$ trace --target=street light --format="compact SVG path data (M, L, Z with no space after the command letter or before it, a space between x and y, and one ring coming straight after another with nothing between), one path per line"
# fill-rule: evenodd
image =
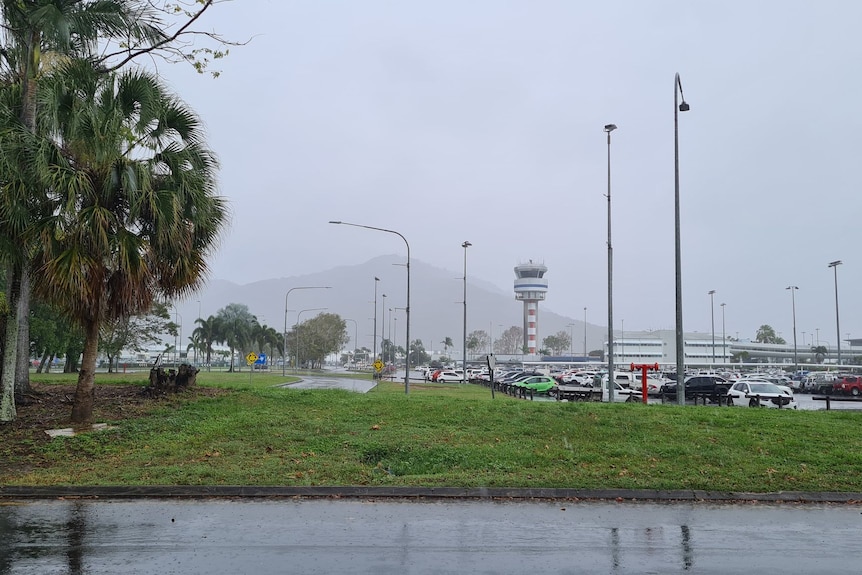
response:
M385 331L386 327L386 294L382 294L382 303L381 332L381 339L380 348L381 360L384 360L384 349L383 345L386 340L386 335Z
M836 317L837 348L837 362L840 367L841 364L840 334L839 313L838 295L837 272L837 266L842 265L842 261L836 260L828 264L829 267L834 269L835 301Z
M715 336L714 313L714 298L715 290L711 290L707 293L710 297L711 305L711 318L712 340L712 365L716 364L715 363Z
M379 231L398 235L405 243L407 250L407 261L406 265L407 273L406 321L406 339L407 343L406 350L407 357L405 363L405 394L409 394L409 376L410 354L410 249L409 244L404 236L400 233L393 230L351 223L339 221L329 221L330 224L346 225Z
M376 275L374 278L374 302L373 325L373 362L377 362L377 287L380 280Z
M467 342L467 263L467 248L473 245L468 241L464 241L461 245L464 250L464 265L463 288L463 338L462 361L462 379L463 383L467 383L467 370L466 366L467 362L466 356Z
M354 353L352 354L354 366L354 368L356 364L355 355L356 349L358 349L358 324L356 320L348 318L344 318L344 321L350 321L354 323L354 342L353 340Z
M690 107L685 100L679 74L676 72L674 82L674 156L675 200L675 288L676 322L676 353L677 375L677 399L680 406L685 404L685 391L684 384L685 376L683 319L682 306L681 253L680 226L679 155L678 128L678 112L689 111ZM682 100L680 104L678 100L678 94Z
M608 380L609 402L614 403L614 385L613 334L613 259L611 225L611 132L618 128L613 124L608 124L603 128L607 135L607 198L608 238L607 242L608 256Z
M722 353L723 363L727 363L726 348L726 343L725 320L725 309L726 303L722 303L720 304L722 315L722 337L723 349Z
M291 292L295 290L320 289L331 289L331 286L299 286L297 287L291 288L286 292L285 299L284 327L283 334L283 378L286 374L286 369L287 337L288 313L288 298Z
M795 371L798 372L799 370L797 352L796 320L795 311L795 292L799 289L796 285L791 285L786 288L786 290L790 290L792 298L793 327L794 356Z
M296 348L296 359L295 372L298 367L300 358L300 352L299 327L299 320L302 313L312 311L323 311L329 308L318 308L304 309L299 311L297 315L297 321L294 327L295 334L297 342Z

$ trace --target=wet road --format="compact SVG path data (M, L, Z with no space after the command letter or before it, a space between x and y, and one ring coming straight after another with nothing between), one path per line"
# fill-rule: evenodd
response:
M850 505L740 505L586 502L396 501L320 500L228 501L10 501L0 507L0 574L80 574L363 573L388 574L501 573L751 573L765 574L858 572L862 553L856 544L862 536L862 507Z

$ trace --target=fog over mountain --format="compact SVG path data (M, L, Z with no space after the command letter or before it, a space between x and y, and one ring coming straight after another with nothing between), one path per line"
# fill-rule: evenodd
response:
M221 279L211 280L200 292L177 304L183 341L188 341L198 316L208 317L230 303L246 304L259 321L281 332L285 327L285 297L290 289L302 286L331 286L330 289L294 289L288 296L288 328L298 321L305 321L324 310L356 321L346 323L351 341L355 331L360 345L372 349L375 283L377 276L378 332L385 327L387 339L391 328L394 342L403 346L405 342L406 315L402 308L406 307L406 272L404 256L386 255L355 265L338 267L316 273L243 283L241 278L231 281ZM457 350L461 348L463 313L463 272L439 268L411 258L411 340L421 339L427 350L442 350L441 341L451 336ZM472 277L467 267L467 331L482 330L496 338L506 329L523 324L523 304L514 299L514 291L506 292L478 277ZM539 303L539 341L560 331L572 334L574 353L581 354L584 348L584 318L570 318L552 312L553 303L579 294L555 293L553 273L550 269L547 301ZM587 350L600 349L606 338L606 327L587 322ZM606 310L587 310L596 317L606 317Z

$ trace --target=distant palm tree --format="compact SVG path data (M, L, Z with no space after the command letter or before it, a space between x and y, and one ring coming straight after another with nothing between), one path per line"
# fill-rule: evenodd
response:
M207 371L211 371L211 358L213 351L213 346L218 340L218 319L214 316L210 315L207 319L198 318L195 323L200 324L193 331L192 337L199 341L205 354L205 360Z
M257 322L255 316L251 314L248 308L245 304L232 303L218 311L218 324L217 342L225 344L230 348L230 363L229 372L234 372L234 359L237 349L241 352L252 343L252 335L253 327ZM241 361L238 367L241 371Z
M448 355L448 349L454 347L454 344L452 338L447 336L441 343L443 344L444 348L444 354Z
M193 112L163 87L155 74L140 70L101 75L88 62L73 61L42 79L39 121L50 138L41 145L37 159L47 166L45 181L51 191L51 215L42 223L35 256L35 291L81 325L84 332L84 349L72 410L72 423L85 423L92 420L99 327L104 319L130 316L148 308L157 297L172 298L189 294L204 281L209 253L214 248L228 215L223 200L215 194L216 159L203 143L202 126Z

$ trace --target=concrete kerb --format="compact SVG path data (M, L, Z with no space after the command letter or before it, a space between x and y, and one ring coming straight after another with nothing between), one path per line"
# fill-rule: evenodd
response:
M479 488L433 487L300 486L294 487L264 486L179 486L56 486L52 487L10 486L0 487L0 499L134 499L157 498L168 499L303 498L404 499L462 499L591 501L608 500L620 502L690 502L727 503L750 502L781 504L822 503L862 504L862 493L785 491L763 493L693 490L576 489L568 488Z

